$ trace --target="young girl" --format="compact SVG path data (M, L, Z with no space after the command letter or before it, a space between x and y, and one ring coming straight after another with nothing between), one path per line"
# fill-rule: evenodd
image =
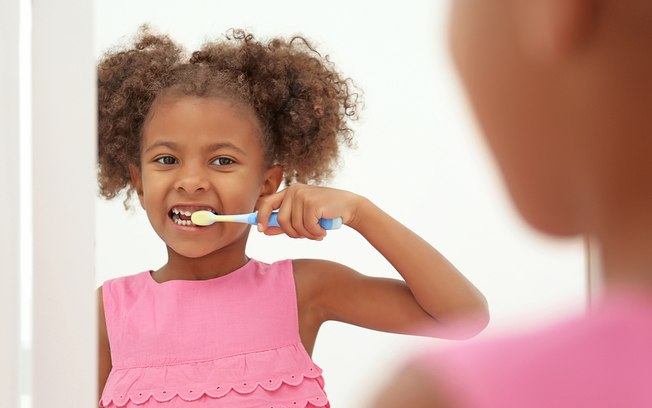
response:
M324 321L335 320L384 331L455 338L473 336L487 324L487 307L483 296L434 248L364 198L349 192L310 185L328 177L341 145L351 141L348 120L355 116L357 101L350 84L304 38L275 39L263 44L240 30L220 41L206 44L187 59L182 50L167 37L143 30L132 48L107 54L98 66L99 130L99 182L102 195L113 199L120 191L135 192L153 227L167 247L168 262L159 269L107 281L99 291L99 379L102 407L299 407L328 406L320 370L310 357L318 330ZM396 269L404 280L370 278L340 264L317 259L283 260L268 265L246 255L249 225L219 222L207 227L193 226L189 214L200 209L227 215L259 211L258 230L268 235L284 233L294 238L323 239L327 233L317 224L319 218L342 217L343 223L363 235ZM280 228L268 227L266 220L278 208ZM472 322L463 333L454 329L461 318ZM282 180L290 187L277 192Z
M512 1L507 0L484 1L454 0L451 18L451 46L459 73L484 136L492 150L512 198L524 219L535 229L554 236L589 235L599 244L601 293L593 295L590 310L524 332L419 355L386 387L373 408L577 408L652 407L652 188L652 114L652 52L652 2L645 0L595 1L573 0Z

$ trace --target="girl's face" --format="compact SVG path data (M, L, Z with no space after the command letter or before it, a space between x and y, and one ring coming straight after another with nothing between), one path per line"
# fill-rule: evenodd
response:
M574 140L563 133L565 123L565 88L559 86L558 73L544 64L539 64L529 53L540 52L528 43L529 27L522 26L530 21L522 17L525 2L506 0L485 1L457 0L453 4L450 29L450 38L453 57L485 137L497 160L511 194L519 210L532 225L546 232L563 235L576 233L575 214L572 203L575 194L571 170L576 167L575 148L570 143Z
M155 231L171 250L183 256L195 258L204 256L226 247L240 244L244 247L249 229L246 224L216 223L207 227L195 227L180 219L189 219L183 213L206 209L219 214L235 214L252 212L259 196L275 193L280 183L282 172L278 166L267 168L258 124L254 114L248 109L217 98L203 98L187 96L166 96L155 100L144 126L140 158L141 168L131 167L132 183Z

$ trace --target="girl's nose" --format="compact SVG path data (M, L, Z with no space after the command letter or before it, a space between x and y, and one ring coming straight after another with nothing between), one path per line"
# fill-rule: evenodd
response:
M193 193L207 190L210 185L209 181L204 172L198 170L189 169L180 173L174 184L174 188L178 191L182 191L188 193Z

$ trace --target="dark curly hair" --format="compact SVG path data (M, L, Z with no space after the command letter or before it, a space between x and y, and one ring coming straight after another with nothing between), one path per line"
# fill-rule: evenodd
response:
M152 33L148 26L142 26L131 48L107 52L98 64L98 150L100 194L109 200L127 188L127 201L133 191L130 181L129 164L140 165L140 148L143 125L154 101L161 93L205 97L225 97L250 106L257 117L262 131L262 142L269 164L280 164L284 169L285 183L302 182L321 182L330 177L338 158L340 145L352 146L352 134L348 121L356 119L360 104L359 93L349 78L344 78L335 69L327 56L323 58L306 38L296 36L290 39L275 38L265 43L255 40L252 35L242 30L230 30L219 40L207 43L188 57L182 48L165 35Z

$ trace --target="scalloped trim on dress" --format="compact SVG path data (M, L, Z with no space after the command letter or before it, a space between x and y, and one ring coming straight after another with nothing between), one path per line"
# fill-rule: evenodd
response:
M133 404L142 404L152 398L159 402L166 402L171 400L177 396L186 401L193 401L201 398L205 396L213 398L220 398L233 391L239 394L250 394L258 388L264 389L267 391L276 391L284 384L292 386L297 386L301 384L305 378L318 379L321 377L321 372L312 366L307 374L294 374L281 378L273 378L263 381L251 381L247 382L216 385L214 388L204 389L172 390L167 390L163 389L155 392L135 392L131 394L108 397L103 397L100 402L100 407L109 407L113 406L122 407L131 401ZM302 399L284 404L270 403L270 408L304 408L310 404L319 407L323 407L329 404L325 394ZM236 408L228 405L224 405L224 408Z

